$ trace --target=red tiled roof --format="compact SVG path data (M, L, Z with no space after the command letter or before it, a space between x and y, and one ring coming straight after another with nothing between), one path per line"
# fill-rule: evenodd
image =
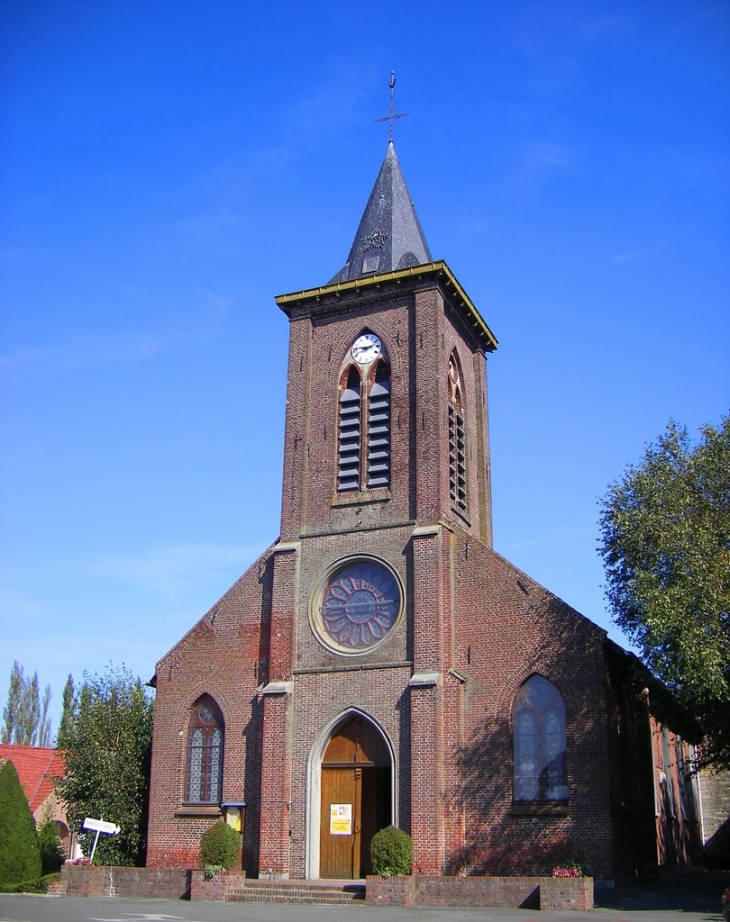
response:
M52 777L64 775L64 763L61 753L54 748L46 748L18 745L0 744L0 761L13 761L32 813L44 802L53 789Z

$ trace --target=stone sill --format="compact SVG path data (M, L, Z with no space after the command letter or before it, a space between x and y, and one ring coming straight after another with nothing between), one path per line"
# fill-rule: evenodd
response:
M332 507L367 505L387 501L391 499L391 491L389 487L376 487L368 490L358 491L343 491L334 496L332 502Z
M174 814L175 818L200 817L218 817L222 815L222 811L219 805L213 804L209 805L197 804L190 804L188 805L183 805L176 810Z
M512 816L570 816L570 807L567 801L560 802L519 802L513 803L510 812Z

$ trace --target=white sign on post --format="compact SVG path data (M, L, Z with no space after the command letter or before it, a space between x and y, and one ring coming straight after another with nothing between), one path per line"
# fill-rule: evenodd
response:
M121 831L119 826L111 822L103 821L103 819L85 818L81 828L96 832L90 860L92 862L100 833L111 835L117 835Z
M101 833L115 835L121 831L119 826L107 821L92 819L94 818L85 818L83 825L84 829L101 832Z

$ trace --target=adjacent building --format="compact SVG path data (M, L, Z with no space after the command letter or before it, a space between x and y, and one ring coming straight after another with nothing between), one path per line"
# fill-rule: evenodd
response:
M64 803L56 796L54 789L56 778L63 777L65 770L62 754L54 748L9 744L0 744L0 768L7 761L12 761L17 772L37 828L48 818L56 823L61 844L65 856L70 857L72 850L72 836L70 832Z

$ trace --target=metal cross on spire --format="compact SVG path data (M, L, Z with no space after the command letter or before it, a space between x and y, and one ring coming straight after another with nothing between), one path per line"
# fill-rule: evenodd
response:
M396 119L409 115L409 112L398 113L394 113L394 89L396 81L395 73L392 69L389 83L390 91L390 98L389 115L373 120L377 122L389 121L389 143L392 143L393 139L393 124Z

